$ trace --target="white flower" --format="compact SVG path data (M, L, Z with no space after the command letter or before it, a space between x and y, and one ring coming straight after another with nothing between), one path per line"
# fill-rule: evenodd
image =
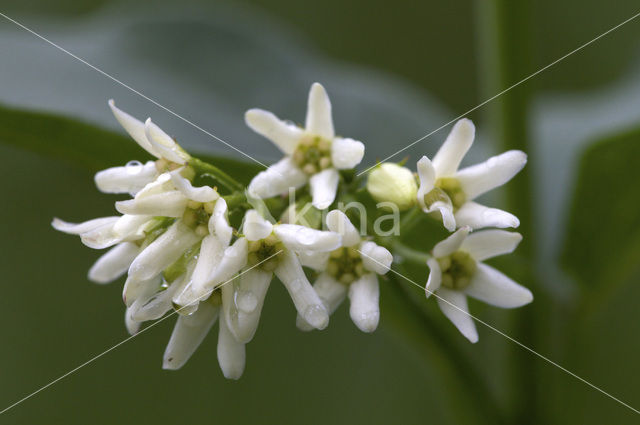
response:
M485 227L519 227L519 220L510 213L481 205L472 200L494 188L502 185L508 181L524 167L527 159L526 154L520 151L514 150L495 156L482 163L459 170L459 164L473 142L475 129L471 120L463 119L456 123L443 145L431 161L425 155L420 159L417 165L420 182L417 198L423 210L428 213L437 211L441 214L444 226L450 231L462 226L469 226L474 229Z
M339 180L338 170L351 169L360 163L364 154L364 146L361 142L348 138L336 137L331 114L331 103L322 85L313 83L309 95L305 127L304 129L281 120L270 112L259 109L250 109L245 116L246 124L256 132L269 139L286 155L282 160L255 176L249 187L249 191L258 198L267 198L286 193L290 187L299 188L309 181L313 206L321 210L329 207L335 198Z
M114 167L98 172L95 176L95 182L99 190L105 193L127 193L134 195L160 175L164 171L172 170L187 163L190 157L173 139L148 119L146 123L140 121L116 107L113 100L109 100L109 105L116 119L138 144L149 153L158 159L158 161L149 161L143 164L133 160L124 166Z
M468 312L467 295L492 305L504 308L513 308L523 306L533 300L533 295L528 289L518 284L494 268L483 263L481 261L503 254L512 253L523 237L518 233L501 230L487 230L469 234L470 228L465 226L459 229L447 238L436 245L433 250L433 257L426 261L431 271L425 288L427 297L435 292L439 307L445 315L470 342L477 342L478 336L474 322Z
M404 211L415 205L417 192L417 186L415 178L412 172L407 168L394 163L383 163L373 169L369 174L366 187L371 196L378 202L391 202L397 205L399 211Z
M315 328L322 329L327 326L329 318L325 307L307 279L296 253L301 251L318 253L332 251L341 245L341 238L339 234L327 231L321 231L293 224L272 224L263 218L254 210L248 210L245 216L243 226L243 236L227 249L212 279L200 288L196 288L196 294L205 293L231 278L242 269L241 275L231 283L221 287L225 315L229 329L237 341L245 343L251 340L256 330L267 290L274 273L286 288L299 314Z
M319 296L323 301L328 313L332 314L347 296L347 291L350 301L350 316L358 328L364 332L373 332L377 327L380 315L379 306L379 287L377 275L383 275L388 271L393 259L392 254L386 249L370 241L362 240L357 230L344 213L338 210L332 210L326 217L327 227L342 236L342 245L327 256L305 257L304 264L321 271L313 286ZM310 330L313 328L299 315L296 323L301 330Z

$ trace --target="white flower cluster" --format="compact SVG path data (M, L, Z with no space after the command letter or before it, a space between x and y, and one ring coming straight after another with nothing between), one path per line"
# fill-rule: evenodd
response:
M215 322L219 323L217 358L225 378L238 379L245 367L245 346L256 333L266 293L274 275L285 286L297 311L297 327L303 330L325 329L331 315L348 295L351 319L362 332L374 332L380 319L378 276L388 272L394 258L382 239L361 234L348 216L334 206L342 193L354 188L352 169L362 161L365 146L359 141L335 136L329 98L320 83L311 87L304 129L281 120L271 113L253 108L246 113L246 122L253 130L271 140L286 157L254 177L247 189L218 168L186 153L173 139L148 119L144 123L109 104L116 118L135 141L157 160L143 164L134 162L98 172L94 181L101 192L129 194L132 199L116 202L115 208L122 215L100 218L74 225L54 218L52 225L59 231L79 235L84 244L95 249L112 248L91 267L88 278L99 283L112 282L126 273L123 295L126 327L132 334L138 331L142 322L159 319L173 309L179 316L164 355L163 368L178 369L190 358ZM458 171L458 165L473 141L473 125L467 119L459 122L432 162L424 156L418 163L419 189L413 172L394 164L381 164L370 173L367 188L373 199L392 201L401 209L420 208L431 215L436 211L447 229L457 231L436 246L428 262L431 272L426 286L427 294L435 293L443 313L473 342L478 336L467 312L466 294L501 307L517 307L533 300L531 293L480 260L513 251L521 235L496 229L469 234L472 227L516 227L519 221L508 213L479 205L471 199L507 181L522 168L527 158L520 152L508 152L479 165ZM322 217L313 225L304 225L290 218L291 207L282 196L294 188ZM285 213L278 223L269 214L277 210ZM261 202L273 197L277 205ZM237 224L230 216L243 217Z

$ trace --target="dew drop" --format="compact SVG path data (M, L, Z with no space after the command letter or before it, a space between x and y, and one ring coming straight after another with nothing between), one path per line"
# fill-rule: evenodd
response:
M142 172L143 168L143 164L139 161L134 160L128 162L125 167L127 174L132 175L136 175Z

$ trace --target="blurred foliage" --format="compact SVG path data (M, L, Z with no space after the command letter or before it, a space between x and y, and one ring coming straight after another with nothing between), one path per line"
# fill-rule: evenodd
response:
M640 180L640 167L635 163L640 156L640 129L634 129L596 141L584 153L580 162L575 191L573 196L562 260L566 268L588 289L602 291L614 290L617 284L625 283L640 267L640 198L637 185Z

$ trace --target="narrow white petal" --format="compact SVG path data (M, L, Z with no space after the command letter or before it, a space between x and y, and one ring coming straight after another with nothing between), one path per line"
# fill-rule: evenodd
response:
M220 321L218 343L217 348L218 362L225 378L237 380L242 376L245 366L246 356L245 345L236 341L229 330L224 316L221 316Z
M329 230L337 233L342 236L342 245L346 247L357 245L361 240L359 232L346 215L341 211L336 209L329 212L326 217L326 223Z
M318 230L298 225L290 224L279 224L274 226L274 233L284 244L289 249L295 251L312 251L325 252L337 249L341 244L341 236L335 232Z
M417 170L420 184L418 190L417 196L419 204L423 210L427 208L424 201L424 196L433 190L435 186L436 176L435 169L428 157L424 156L417 162Z
M130 307L132 318L136 321L145 321L156 320L162 317L164 314L172 309L172 299L175 294L177 289L181 286L182 281L176 280L167 288L161 288L157 291L145 297L138 297Z
M245 122L252 130L273 142L284 154L289 155L293 153L303 134L303 130L296 126L288 123L280 119L272 113L261 109L250 109L245 114Z
M162 277L159 275L155 275L148 279L135 279L128 275L123 288L123 301L128 308L133 305L138 298L144 298L153 294L159 290L162 284Z
M155 125L149 117L145 123L145 134L148 140L153 147L154 150L160 153L161 157L178 164L184 164L189 160L190 156L185 152L182 149L172 138L156 125Z
M160 216L171 217L180 217L183 215L189 199L180 191L175 190L147 196L130 200L116 202L115 206L118 211L123 214Z
M474 229L489 227L505 228L510 227L514 228L518 227L520 223L517 217L505 211L498 209L490 208L480 204L470 201L462 205L455 213L455 220L458 226L468 226Z
M248 188L249 193L253 196L259 198L268 198L287 193L290 187L296 189L304 185L307 181L307 175L295 165L289 156L288 156L257 174L252 180Z
M442 241L436 244L433 249L433 255L435 258L439 258L447 256L460 249L462 243L469 233L471 229L468 227L462 227L448 237Z
M350 315L354 323L361 331L369 333L374 331L377 327L380 315L379 306L379 287L377 275L368 272L349 286L350 310Z
M463 118L456 123L445 141L433 159L433 165L436 171L437 177L444 177L453 175L457 170L463 158L471 146L475 136L475 127L469 119Z
M115 222L119 219L119 216L113 216L109 217L98 218L83 222L78 224L66 222L57 218L54 218L51 224L54 229L65 233L78 235L97 230L104 226L113 226Z
M328 168L312 176L309 181L312 198L312 205L319 210L323 210L329 207L335 199L337 191L339 179L339 172L334 168Z
M473 199L496 187L500 186L512 179L525 165L527 161L527 155L522 151L512 150L493 157L482 163L458 171L455 176L459 181L466 195L469 200Z
M235 243L226 249L223 256L213 273L207 281L203 282L199 281L193 283L192 289L197 297L202 297L210 291L220 284L225 284L237 274L241 269L245 267L247 260L247 239L243 237L238 239Z
M129 276L134 279L141 280L148 279L159 274L167 267L177 260L187 249L200 240L200 237L188 227L179 220L168 228L166 232L161 235L142 251L134 261L129 269Z
M376 244L370 241L364 241L360 246L360 252L364 268L368 270L381 275L387 273L390 268L393 258L392 254L387 249Z
M181 175L182 168L171 171L171 178L174 185L185 197L191 200L204 203L213 201L219 198L219 195L216 190L208 186L194 187L190 181Z
M164 354L163 359L163 369L176 370L182 367L193 354L204 339L212 326L218 317L219 307L214 306L210 303L201 303L196 312L189 316L179 316Z
M475 260L480 261L497 256L510 253L514 251L522 239L522 235L516 232L510 232L502 230L485 230L470 234L463 242L460 249L469 253Z
M341 170L354 168L361 163L365 152L365 147L362 142L349 138L336 137L333 140L331 147L332 165L336 168Z
M453 207L450 202L445 202L437 201L432 203L429 208L423 210L428 213L435 212L439 212L444 226L448 231L453 232L456 228L457 224L453 210Z
M130 307L125 310L125 325L129 334L132 335L136 334L139 330L141 326L142 323L134 320L130 311Z
M145 237L147 228L152 222L154 216L146 215L135 215L123 214L115 223L113 227L113 233L123 240L132 241L141 239Z
M247 211L245 214L242 228L244 234L249 241L255 241L263 239L270 235L273 230L273 225L261 216L257 211L252 209Z
M198 296L193 289L192 281L193 273L197 259L192 259L187 265L185 273L174 281L173 285L177 285L172 298L172 303L174 307L177 307L176 312L181 315L186 316L193 314L199 307L200 301L206 299L208 295Z
M233 229L230 225L227 218L227 203L222 197L216 201L214 209L208 224L209 232L217 237L218 239L225 248L229 246L233 233Z
M203 288L210 278L215 268L220 262L224 254L225 246L223 246L219 239L212 235L207 235L202 241L200 250L192 277L192 285L196 288Z
M439 307L443 313L458 329L470 342L474 343L478 341L478 336L474 321L469 314L466 295L463 293L446 289L441 287L436 294Z
M247 271L239 276L239 278L227 284L221 286L223 297L223 307L228 326L237 341L243 343L248 343L253 337L257 329L261 312L266 294L272 279L273 273L254 268Z
M108 103L116 119L120 124L139 145L153 156L160 158L161 156L157 150L153 147L146 137L145 130L145 124L116 107L113 100L109 100Z
M427 260L427 264L430 270L428 280L425 287L425 292L427 298L437 291L440 287L442 279L442 272L440 266L438 262L435 258L431 257Z
M313 284L314 289L322 301L329 315L333 313L345 299L347 294L347 286L338 282L327 273L321 273ZM299 329L305 331L309 331L314 328L310 325L298 314L296 321L296 324Z
M533 300L533 296L530 290L520 285L502 273L492 267L482 263L478 263L478 267L470 285L464 291L472 297L498 307L507 308L513 308L522 306L529 303Z
M318 135L330 140L334 138L334 129L331 110L331 104L328 96L323 86L318 83L314 83L311 87L309 94L305 126L305 130L310 133Z
M90 269L88 275L89 279L97 283L108 283L122 276L128 269L130 265L141 250L136 244L129 242L125 242L117 245L99 258Z
M329 257L329 252L303 251L297 251L296 253L300 261L303 266L311 268L317 271L322 271L326 269L327 264Z
M134 195L155 179L159 175L154 161L148 161L145 165L138 163L135 164L131 163L124 166L110 168L97 172L94 178L96 185L101 192L106 193L127 193Z
M135 198L139 199L146 196L157 194L172 190L176 190L171 179L171 174L168 172L158 175L156 179L149 183L141 190L136 194Z
M327 311L322 302L308 281L302 268L295 254L287 249L283 253L279 254L281 256L280 263L274 272L287 289L298 312L303 318L307 322L316 329L323 329L328 325L329 317Z

